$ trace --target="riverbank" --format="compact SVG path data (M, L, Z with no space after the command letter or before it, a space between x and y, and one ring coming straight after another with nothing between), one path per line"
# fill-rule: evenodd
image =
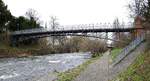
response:
M50 54L53 52L49 51L49 49L27 49L13 48L6 49L2 48L4 49L0 49L0 58L4 58L17 57L23 57L36 56Z
M83 52L84 51L69 51L71 52L63 51L62 49L62 51L58 49L58 46L57 48L53 48L50 46L41 47L41 46L33 44L34 45L29 45L16 47L12 47L4 43L0 42L0 58L4 58L17 57L22 58L20 57L24 57L37 56L51 54L66 53ZM95 57L99 56L99 53L92 53L92 57Z
M53 41L50 37L50 41L49 38L32 39L28 40L20 41L20 42L18 41L16 45L16 47L12 47L10 46L11 42L9 38L10 37L5 37L8 35L4 35L4 36L0 38L0 55L1 59L3 57L17 57L37 55L51 54L64 53L68 53L81 52L85 52L90 51L93 55L93 57L96 57L99 52L101 53L106 51L107 50L107 46L105 45L106 43L104 42L107 42L99 39L94 39L94 40L89 38L83 37L73 37L70 38L66 37L61 39L63 40L60 40L61 36L60 38L55 40L56 42L57 40L57 44L55 44L51 41Z
M108 51L104 53L102 57L98 59L89 65L88 66L85 70L81 72L79 76L78 76L73 80L71 81L108 81L107 76L108 78L108 68L109 56L109 52Z
M99 56L94 57L88 60L84 63L75 68L69 70L65 72L58 73L58 81L71 81L75 79L78 75L80 75L81 72L85 70L88 66L89 65L92 63L94 63L96 60L101 59L99 58L103 55L101 54L99 54Z
M39 55L52 54L53 52L49 49L51 48L41 48L37 45L24 46L20 47L12 47L6 44L3 44L1 41L0 44L0 58L4 58L17 57L22 57L35 56Z
M150 65L149 67L150 63L150 51L143 53L137 57L135 61L133 61L135 62L131 64L125 71L120 74L119 75L116 79L112 80L115 81L150 81Z

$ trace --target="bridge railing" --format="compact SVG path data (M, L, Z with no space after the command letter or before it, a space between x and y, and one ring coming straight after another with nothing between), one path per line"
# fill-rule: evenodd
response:
M115 27L109 23L101 24L102 23L98 24L99 23L95 24L86 24L76 25L72 25L60 26L60 27L65 29L66 30L80 30L83 29L81 30L92 29L111 29ZM120 26L116 28L133 28L133 25L131 24L127 25L118 25Z
M48 28L39 28L29 29L21 30L13 32L11 33L14 34L21 34L30 33L43 32L54 31L58 31L73 30L81 30L96 29L116 29L112 27L114 26L110 24L82 24L80 25L72 25L60 26L55 29L55 30ZM132 25L121 25L118 27L124 29L127 28L131 28L134 26Z
M122 59L123 59L133 50L145 40L145 34L141 34L143 35L139 36L127 46L123 49L120 53L114 60L112 64L113 66L119 63L119 61L120 63Z
M35 28L33 29L28 29L16 31L12 32L12 34L18 34L29 33L42 32L46 30L43 28Z

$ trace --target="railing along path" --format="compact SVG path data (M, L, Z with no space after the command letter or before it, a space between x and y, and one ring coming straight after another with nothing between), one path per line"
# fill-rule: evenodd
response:
M127 46L123 49L120 53L114 60L112 64L113 66L119 63L120 61L121 63L121 59L122 61L129 53L130 55L131 50L132 51L145 40L145 34L143 34L139 36Z

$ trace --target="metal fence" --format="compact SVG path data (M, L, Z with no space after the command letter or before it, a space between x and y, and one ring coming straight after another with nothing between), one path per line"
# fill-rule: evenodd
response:
M123 49L120 53L114 60L112 64L113 66L119 63L120 61L121 63L121 59L122 60L131 52L139 45L145 40L145 34L143 34L139 36L127 46Z

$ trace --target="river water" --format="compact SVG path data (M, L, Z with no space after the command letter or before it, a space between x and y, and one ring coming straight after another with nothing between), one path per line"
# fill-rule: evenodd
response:
M51 54L43 56L37 56L25 58L6 58L0 59L0 81L28 81L34 78L42 76L49 73L50 72L63 72L65 71L73 68L76 67L84 62L90 58L91 58L91 54L89 53L68 53L64 54Z

